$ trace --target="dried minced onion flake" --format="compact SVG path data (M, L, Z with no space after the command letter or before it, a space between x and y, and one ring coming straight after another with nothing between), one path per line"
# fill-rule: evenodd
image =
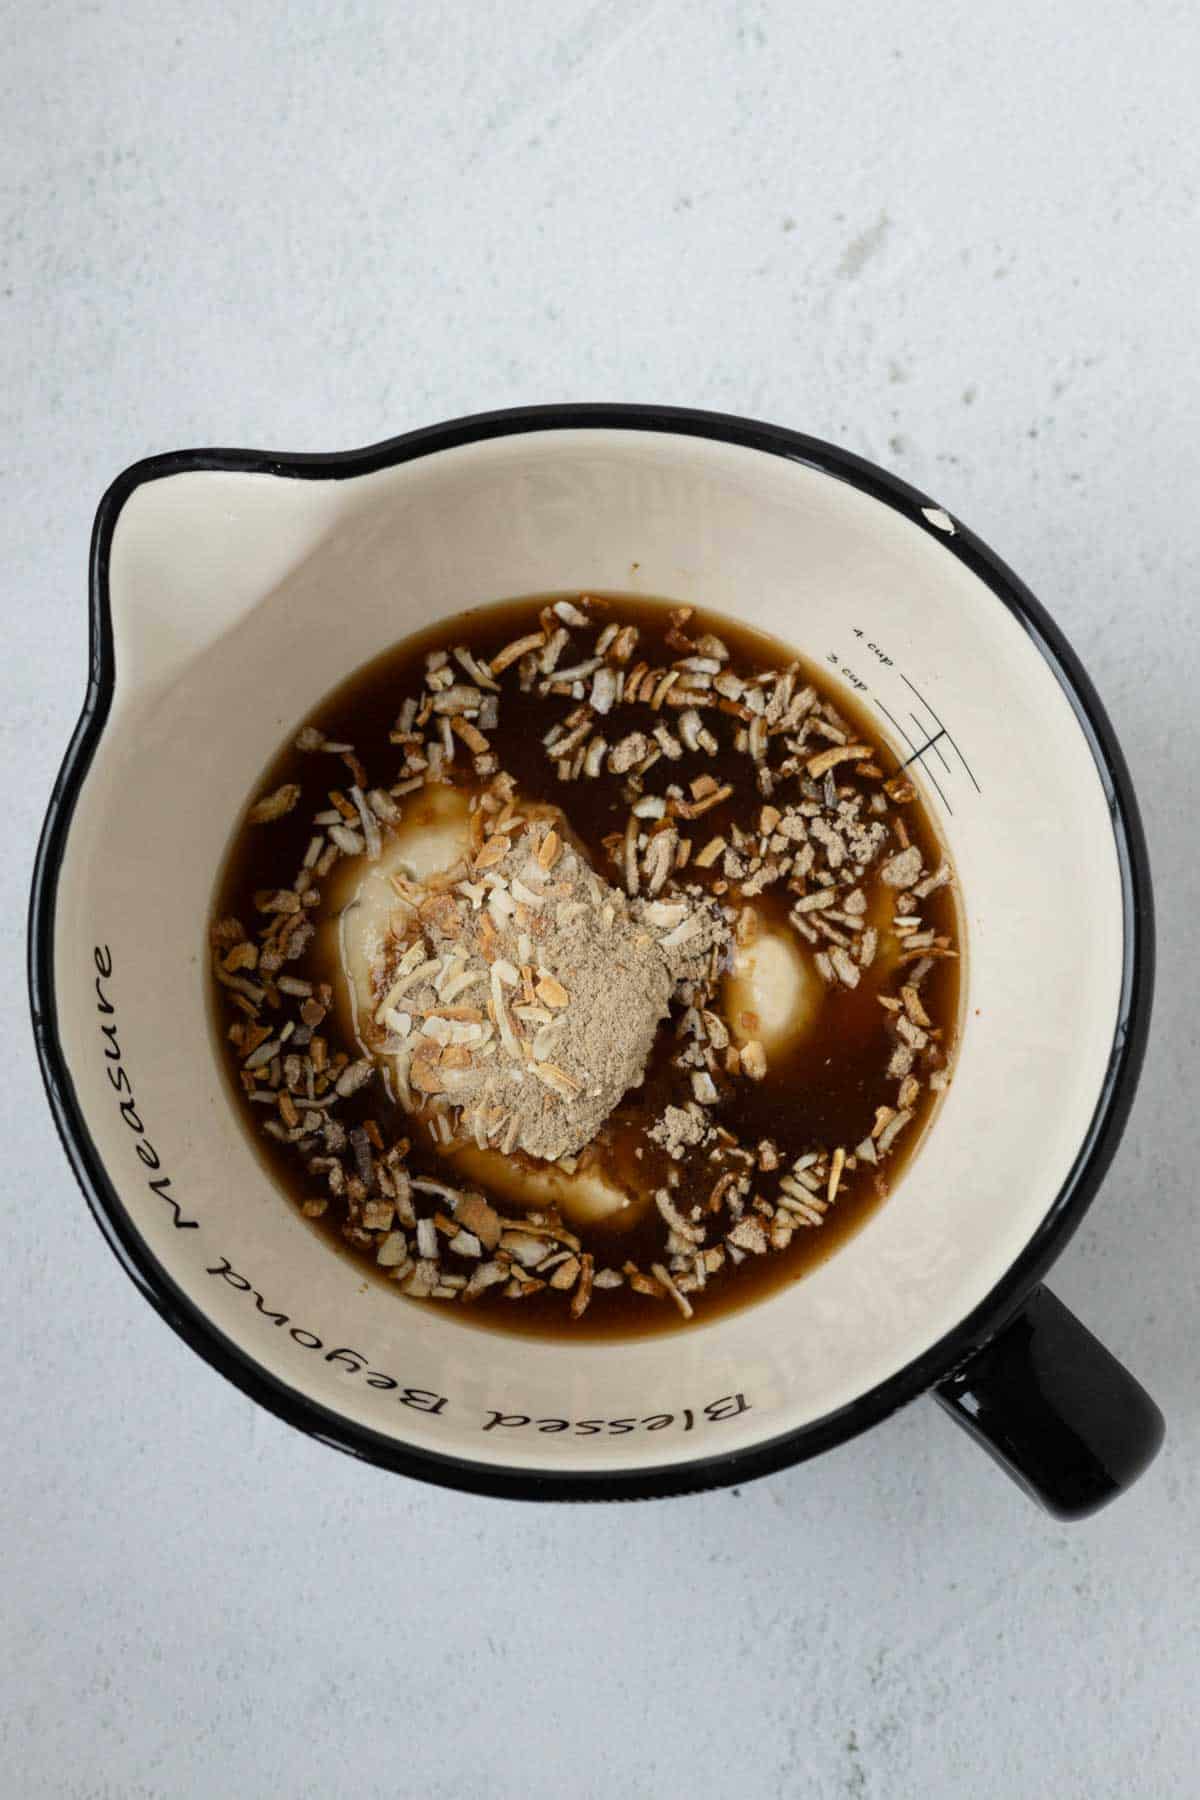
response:
M365 847L365 842L360 833L343 824L331 823L328 828L328 837L345 854L349 856L361 854Z
M654 1195L656 1207L671 1231L692 1244L703 1244L706 1236L705 1228L685 1219L676 1207L668 1190L660 1187Z

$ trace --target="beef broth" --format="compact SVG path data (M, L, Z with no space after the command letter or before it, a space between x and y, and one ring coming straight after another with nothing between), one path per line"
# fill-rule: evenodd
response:
M491 1328L573 1338L627 1337L711 1320L800 1278L854 1234L902 1175L948 1081L959 1017L961 920L944 850L922 798L859 701L788 647L731 619L631 595L520 599L469 611L399 643L332 690L254 786L257 803L235 830L216 888L214 1018L235 1101L277 1185L333 1244L380 1279L451 1306L452 1315ZM435 772L470 797L476 846L502 834L510 814L539 842L521 809L558 808L582 858L616 891L635 928L668 945L670 907L721 920L704 973L689 969L658 1027L640 1085L629 1087L580 1158L639 1203L581 1226L531 1201L548 1254L490 1248L506 1275L469 1295L490 1250L455 1256L453 1203L422 1183L479 1193L516 1246L522 1211L455 1172L437 1132L468 1129L438 1093L404 1104L388 1072L402 1067L390 1025L374 1051L347 1031L338 999L347 982L335 932L319 929L344 898L346 873L425 803L430 742ZM807 976L820 969L808 1024L766 1054L746 1017L721 1017L730 961L769 941L796 946ZM471 716L431 712L428 657L461 647L440 693L484 697ZM379 968L377 1000L407 942L417 943L419 901ZM788 671L786 705L774 723L760 724L781 691L766 679ZM540 1165L511 1145L509 1163L534 1175ZM426 729L402 709L425 695ZM659 881L667 832L673 832L670 877ZM480 903L456 898L469 926ZM745 704L759 680L763 712ZM555 668L541 668L561 633ZM710 1205L724 1175L727 1199Z

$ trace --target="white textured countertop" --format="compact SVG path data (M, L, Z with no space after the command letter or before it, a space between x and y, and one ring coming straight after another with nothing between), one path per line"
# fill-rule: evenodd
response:
M1200 439L1196 10L1169 0L974 7L513 0L507 5L68 3L35 9L9 2L2 21L4 620L0 736L9 795L4 881L3 1312L7 1341L0 1658L0 1789L22 1799L253 1796L521 1800L601 1796L1079 1797L1195 1795L1200 1457L1196 1361L1196 822ZM1138 1490L1090 1524L1068 1529L1039 1514L928 1402L828 1457L732 1494L614 1509L536 1509L439 1493L354 1464L286 1429L210 1372L142 1303L92 1226L54 1138L31 1058L21 959L28 871L44 801L84 692L86 550L94 504L113 473L142 454L197 442L336 449L486 406L575 398L670 401L755 414L841 441L923 486L988 539L1054 611L1088 664L1125 745L1144 807L1159 892L1161 972L1152 1050L1128 1134L1106 1187L1055 1273L1054 1286L1144 1379L1168 1415L1167 1450Z

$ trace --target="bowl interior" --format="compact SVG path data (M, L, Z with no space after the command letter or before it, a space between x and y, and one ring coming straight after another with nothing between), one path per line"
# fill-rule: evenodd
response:
M1023 624L945 545L948 523L904 513L810 465L727 443L663 433L594 429L507 436L336 481L198 469L135 488L114 527L109 573L116 679L112 710L77 803L61 871L54 935L60 1042L87 1130L128 1218L171 1280L223 1336L283 1384L383 1436L486 1464L567 1471L662 1466L749 1446L820 1418L883 1382L960 1322L991 1290L1033 1235L1066 1179L1092 1118L1112 1052L1122 981L1122 892L1105 790L1069 700ZM331 1251L271 1185L231 1106L206 1021L205 915L232 818L281 737L352 668L430 620L509 595L588 587L666 595L740 617L790 643L856 690L900 755L915 754L960 876L968 936L966 1024L955 1082L899 1190L827 1265L755 1308L673 1336L620 1345L533 1342L463 1327L435 1306L404 1302Z

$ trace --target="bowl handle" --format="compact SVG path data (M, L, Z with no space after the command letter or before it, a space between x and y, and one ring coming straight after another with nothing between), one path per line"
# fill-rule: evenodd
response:
M1088 1517L1130 1486L1150 1464L1162 1443L1165 1425L1157 1405L1137 1381L1052 1293L1041 1287L1033 1292L1017 1317L934 1390L938 1401L1029 1495L1054 1516L1068 1521Z

